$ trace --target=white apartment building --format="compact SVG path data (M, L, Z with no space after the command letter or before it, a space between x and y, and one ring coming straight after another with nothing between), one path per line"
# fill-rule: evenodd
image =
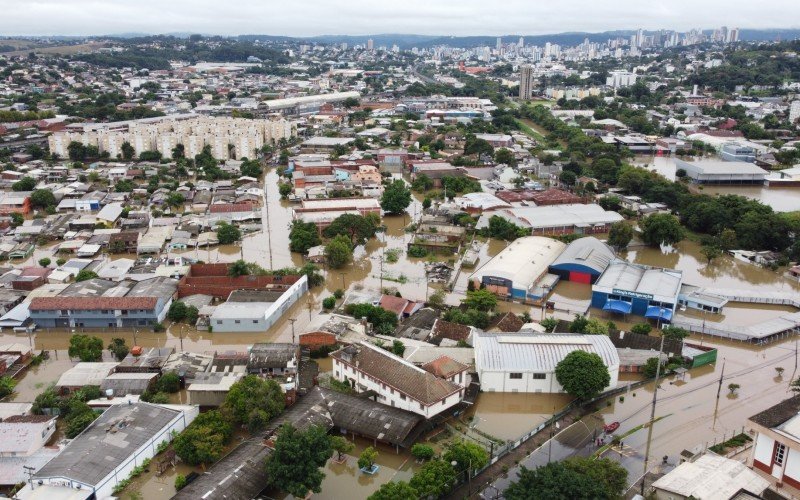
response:
M215 158L222 160L254 157L257 150L266 145L296 136L296 124L285 119L253 119L191 115L177 115L131 121L100 124L71 124L66 130L52 134L49 139L50 151L64 158L68 156L68 144L73 141L96 146L102 152L107 152L112 159L121 157L121 147L124 142L130 143L137 156L146 151L159 151L163 157L171 157L173 148L179 144L184 146L186 156L191 158L200 153L205 145L210 145Z
M800 118L800 99L794 100L791 104L789 108L789 122L793 124Z
M415 413L429 419L457 405L463 398L468 379L465 366L442 369L442 363L430 363L421 368L369 342L360 342L346 347L332 354L334 376L337 380L347 382L358 392L374 391L378 395L377 402ZM447 364L460 365L447 358Z
M637 75L631 72L623 70L616 70L610 72L605 85L615 88L615 89L634 85L637 79Z

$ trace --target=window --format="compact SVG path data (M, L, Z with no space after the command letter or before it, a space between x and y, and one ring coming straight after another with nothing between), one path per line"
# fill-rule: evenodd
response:
M235 320L235 324L239 324L242 322L239 320Z
M777 443L774 459L774 464L780 466L784 464L786 448L784 444L780 443Z
M258 324L258 320L252 320L253 324Z
M406 398L405 394L400 393L402 394L400 394L400 399L402 400L406 400Z
M216 321L217 325L222 325L223 323L223 321L222 320L218 320Z
M522 373L510 373L509 376L510 379L522 379Z
M536 380L542 380L546 379L546 374L544 373L534 373L533 375L532 373L532 378Z
M425 409L423 404L421 402L420 404L420 410L424 410Z

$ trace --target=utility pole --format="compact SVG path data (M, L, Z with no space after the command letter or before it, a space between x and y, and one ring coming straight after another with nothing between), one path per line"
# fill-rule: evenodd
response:
M298 320L295 318L291 318L288 320L291 324L292 334L292 343L295 343L295 334L294 323Z
M644 467L641 486L640 494L644 496L645 489L646 475L648 471L648 466L653 429L655 416L655 412L657 400L657 396L661 367L661 357L663 352L665 337L662 332L659 352L658 357L657 367L650 417L648 429L648 435L644 460Z
M723 357L723 363L719 381L718 386L718 391L717 391L715 407L713 420L712 425L712 431L715 427L718 410L719 400L724 376L725 364L725 360Z
M180 344L181 352L184 352L183 341L183 337L184 325L181 325L180 334Z
M340 274L342 281L342 290L345 291L346 291L345 278L345 273L343 272L338 273Z
M28 476L28 481L33 489L32 476L35 470L35 468L30 466L24 465L23 464L23 468Z
M137 338L137 329L138 328L134 327L133 335L134 337L134 346L138 345Z

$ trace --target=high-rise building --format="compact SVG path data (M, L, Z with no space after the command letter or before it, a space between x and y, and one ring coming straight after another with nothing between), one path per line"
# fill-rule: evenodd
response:
M520 68L520 72L519 95L520 99L530 99L532 94L533 78L533 69L531 65L522 65Z
M524 38L522 37L519 38L518 46L520 49L524 47Z
M731 28L729 32L728 33L728 42L730 43L734 43L739 41L739 28Z
M789 115L789 120L792 124L796 122L800 117L800 100L795 100L790 104Z
M501 50L502 46L502 41L501 37L497 37L496 42L496 48L498 51Z
M374 50L374 42L371 38L367 40L367 50L371 51Z

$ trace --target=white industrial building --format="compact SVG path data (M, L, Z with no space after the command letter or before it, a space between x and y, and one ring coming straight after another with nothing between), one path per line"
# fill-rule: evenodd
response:
M212 332L265 332L280 319L285 312L301 297L308 291L308 280L306 275L302 275L294 284L281 294L279 298L273 302L262 301L242 302L229 300L217 306L209 319Z
M612 223L624 220L622 216L616 212L604 210L601 206L594 204L565 204L561 205L554 205L526 207L516 207L498 210L482 215L476 226L479 229L487 227L492 216L499 216L520 227L529 228L534 235L594 234L599 233L607 233Z
M548 268L565 249L566 245L562 242L549 238L538 236L530 236L517 239L469 277L477 286L483 286L501 296L514 300L538 300L549 292L551 285L542 282L548 273Z
M675 158L676 168L685 170L688 178L699 184L763 184L767 176L768 172L752 163L739 161L729 161L707 160L692 162Z
M602 335L519 333L476 333L473 338L475 354L475 368L480 381L482 392L493 392L560 393L565 391L555 378L555 367L571 352L579 350L599 355L608 369L610 377L609 389L617 386L620 362L617 350L608 336Z
M144 461L155 456L160 445L164 442L169 442L189 425L200 412L197 406L164 406L141 403L113 405L75 438L54 458L32 476L30 483L17 493L17 498L41 500L63 499L78 500L93 498L110 498L114 496L114 488L122 481L128 478L135 467L141 466Z

